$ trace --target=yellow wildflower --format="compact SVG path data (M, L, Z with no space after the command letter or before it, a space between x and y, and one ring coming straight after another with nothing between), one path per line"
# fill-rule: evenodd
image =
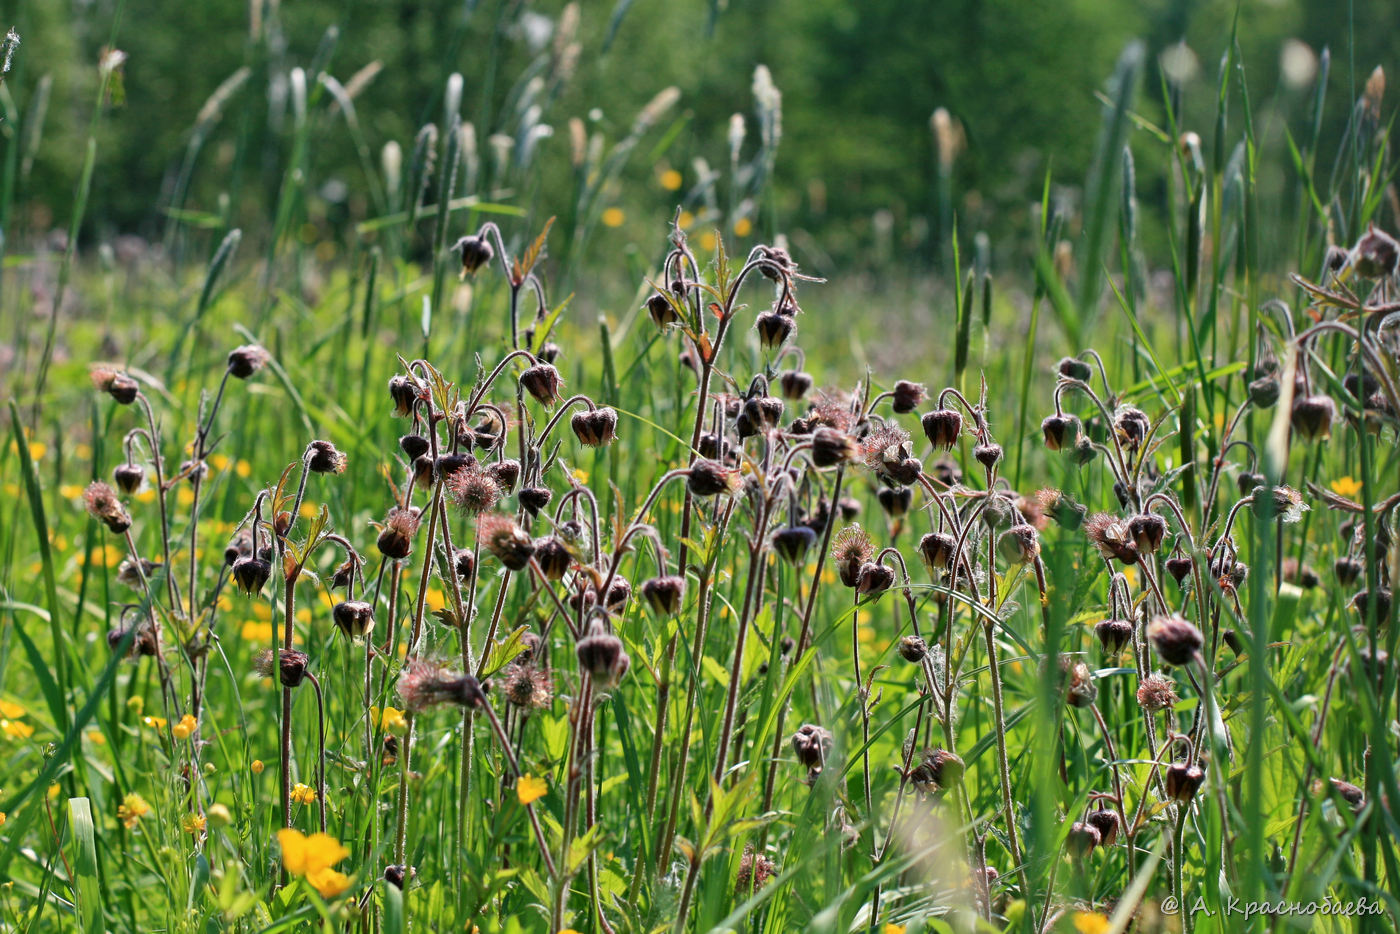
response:
M143 724L159 732L164 730L167 725L168 721L164 718L152 715L148 715L143 718Z
M312 885L323 898L330 899L337 897L350 887L350 877L332 868L326 868L306 875L307 883Z
M1109 919L1104 915L1096 912L1076 911L1073 916L1074 927L1078 934L1103 934L1110 929Z
M316 790L305 784L299 782L291 789L291 799L293 803L304 805L309 805L313 803L317 800L317 795Z
M385 708L381 715L376 708L372 708L372 713L378 721L381 728L387 732L397 735L403 735L407 733L408 725L403 712L391 706Z
M683 176L678 170L670 169L662 173L659 180L662 188L668 191L675 191L681 188L683 183Z
M1355 499L1360 493L1362 489L1361 482L1348 475L1334 481L1329 485L1332 491L1338 495L1350 499Z
M750 218L742 217L734 222L733 228L736 235L742 237L747 236L752 230L753 225Z
M35 728L30 724L19 721L14 721L7 719L0 719L0 732L11 738L18 739L26 739L33 735Z
M254 759L250 765L250 770L253 774L258 775L264 771L265 766L261 759Z
M150 812L150 806L141 795L133 792L126 795L117 811L117 816L128 830L135 828L143 817Z
M308 876L322 872L350 855L350 851L335 838L323 832L314 833L308 836L293 828L284 828L277 832L284 867L291 875Z
M905 934L907 926L888 922L882 926L882 934Z
M247 621L241 626L241 636L244 641L262 644L270 643L274 634L274 627L271 622Z
M547 793L548 787L547 782L542 778L528 774L521 777L517 784L518 799L522 805L528 805L542 797Z
M613 228L621 227L625 220L625 213L619 208L615 207L611 207L603 211L601 218L603 224L608 227Z
M172 736L177 740L182 741L188 739L197 729L198 723L195 717L191 714L186 713L177 724L171 727Z
M17 719L26 715L27 709L22 705L8 701L0 700L0 716L9 719Z
M207 821L205 815L197 813L191 813L186 815L182 818L181 825L183 831L189 835L197 836L205 831L207 825Z
M5 812L0 811L0 828L4 825L7 819Z
M87 739L94 745L105 745L106 741L105 737L100 730L93 729L86 732Z

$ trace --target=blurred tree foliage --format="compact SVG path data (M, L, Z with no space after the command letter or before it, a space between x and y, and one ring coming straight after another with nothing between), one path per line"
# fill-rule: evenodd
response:
M1144 37L1151 61L1183 38L1198 56L1181 88L1187 123L1210 140L1219 63L1237 7L1203 0L939 0L748 0L591 0L580 6L577 61L542 118L555 132L543 141L532 187L509 196L547 206L573 197L568 118L579 117L614 138L625 134L639 108L665 85L680 88L682 124L644 146L624 177L637 182L611 194L622 206L659 214L678 197L655 184L663 168L679 168L690 183L695 155L724 167L730 114L753 111L750 84L755 64L766 63L783 95L784 140L760 222L805 229L835 250L860 250L880 223L917 248L929 243L928 220L939 212L930 114L944 106L959 124L966 145L956 161L954 190L965 229L1022 230L1048 169L1061 185L1083 182L1102 110L1094 96L1127 40ZM186 207L239 218L264 217L278 196L289 145L288 71L319 62L342 83L372 61L384 66L354 101L376 169L382 145L394 139L410 154L418 127L439 118L447 75L464 75L463 110L484 150L490 133L513 132L512 93L551 40L564 3L506 0L8 0L0 4L0 22L16 25L24 41L8 86L17 108L10 141L34 119L35 90L46 75L52 81L40 147L15 206L32 232L66 220L92 111L101 51L111 42L126 53L122 102L102 124L88 233L105 237L120 231L158 235L198 112L221 82L245 65L250 69L197 156ZM1296 128L1306 122L1311 92L1277 90L1280 47L1289 36L1333 51L1332 100L1353 100L1373 65L1400 63L1393 0L1249 0L1239 6L1239 37L1257 119ZM349 217L370 213L362 164L343 125L326 123L312 155L311 188L338 178ZM1161 80L1154 66L1138 100L1147 120L1162 120ZM1140 194L1151 209L1154 166L1151 157L1139 161ZM1338 136L1347 107L1332 105L1325 133Z

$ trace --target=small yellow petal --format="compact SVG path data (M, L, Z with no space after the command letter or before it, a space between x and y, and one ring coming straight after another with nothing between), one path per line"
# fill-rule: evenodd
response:
M603 224L608 227L613 228L621 227L625 220L625 213L619 208L615 207L611 207L603 211L601 218Z
M519 779L517 786L517 792L520 803L524 805L529 805L545 795L548 790L547 782L542 778L527 774Z

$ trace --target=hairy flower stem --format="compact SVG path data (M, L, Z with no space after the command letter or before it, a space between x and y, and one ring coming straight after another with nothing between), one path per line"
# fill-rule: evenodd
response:
M570 861L569 856L576 829L579 794L583 773L580 763L581 757L586 754L583 745L587 729L584 719L591 715L592 679L585 670L582 675L579 695L570 714L571 728L565 765L564 814L558 863L560 870L554 875L555 891L551 930L564 929L564 919L569 891Z
M283 817L283 827L291 827L292 811L290 794L291 786L292 714L292 689L284 685L282 689L282 711L279 771L281 798ZM285 581L284 606L284 625L282 651L291 650L293 646L295 609L295 578ZM280 658L280 652L273 651L274 678Z
M988 654L988 662L994 705L994 727L998 757L998 773L1006 818L1007 840L1011 856L1016 865L1023 893L1029 895L1031 891L1019 844L1015 813L1015 804L1011 787L1009 763L1006 741L1006 723L1001 678L999 670L998 652L994 622L984 620L983 627Z

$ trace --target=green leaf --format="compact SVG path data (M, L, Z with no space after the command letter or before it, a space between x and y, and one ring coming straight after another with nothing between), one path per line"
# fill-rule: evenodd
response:
M98 876L94 826L89 799L85 797L69 798L70 820L76 852L72 867L79 911L82 922L82 929L90 934L100 934L104 930L100 882Z

